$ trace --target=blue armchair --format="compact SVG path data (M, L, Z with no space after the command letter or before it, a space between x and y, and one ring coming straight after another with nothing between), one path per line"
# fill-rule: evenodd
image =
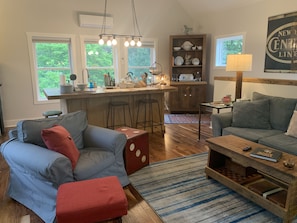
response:
M56 213L56 196L58 187L64 183L108 176L117 176L123 186L129 185L129 181L124 167L123 152L127 139L125 135L116 131L87 124L86 112L80 111L54 118L20 121L15 129L9 133L10 139L1 145L1 152L10 168L10 181L8 191L9 196L32 210L46 222L50 223L54 222ZM80 153L80 155L77 163L73 171L70 160L65 156L57 152L47 149L41 137L41 129L49 128L56 124L62 125L71 135Z

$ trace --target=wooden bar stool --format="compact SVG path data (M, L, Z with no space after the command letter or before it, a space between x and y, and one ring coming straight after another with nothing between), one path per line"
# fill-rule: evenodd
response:
M159 103L157 99L152 99L150 95L149 94L149 98L145 99L142 99L138 101L138 107L136 121L136 129L138 125L141 125L145 131L146 127L150 127L151 129L152 134L153 132L153 128L156 126L160 126L162 134L163 135L164 133L163 128L163 124L161 116L161 112ZM154 120L154 114L153 105L157 106L158 116L159 116L158 121ZM142 120L139 120L139 113L141 109L145 111L143 113L144 115Z
M62 113L62 111L56 110L49 110L51 111L46 111L41 114L46 118L57 116L60 116Z
M107 128L109 128L113 129L117 126L127 126L132 127L132 119L130 107L128 102L122 101L113 101L109 102L109 105L107 117ZM130 124L128 125L126 121L126 109L128 109L128 112L130 120ZM119 123L115 124L116 115L118 120L122 117L123 121L123 123ZM120 111L122 111L123 116L119 116L121 115ZM117 115L116 112L116 111L118 111ZM110 122L111 120L111 124L109 124Z

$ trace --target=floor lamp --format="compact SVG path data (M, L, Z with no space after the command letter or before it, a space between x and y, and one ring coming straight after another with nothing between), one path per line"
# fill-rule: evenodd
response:
M252 69L252 55L250 54L231 54L226 56L228 57L227 58L226 71L236 71L236 84L235 95L235 99L239 99L241 98L242 86L242 79L243 71L251 71Z

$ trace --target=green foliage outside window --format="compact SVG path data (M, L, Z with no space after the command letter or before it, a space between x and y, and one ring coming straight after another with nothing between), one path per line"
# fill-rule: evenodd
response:
M59 79L60 74L64 74L69 82L69 79L71 72L70 62L69 43L56 43L40 42L36 42L35 45L36 60L37 66L38 81L39 93L40 98L45 99L45 96L43 92L43 88L59 88L60 82L60 77Z

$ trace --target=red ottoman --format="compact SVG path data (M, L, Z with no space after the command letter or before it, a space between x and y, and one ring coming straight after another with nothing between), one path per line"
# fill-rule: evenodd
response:
M103 221L111 219L119 218L119 222L121 222L121 217L127 214L128 204L126 196L122 187L117 177L113 176L88 180L67 183L63 184L58 188L56 210L57 223L91 223Z

